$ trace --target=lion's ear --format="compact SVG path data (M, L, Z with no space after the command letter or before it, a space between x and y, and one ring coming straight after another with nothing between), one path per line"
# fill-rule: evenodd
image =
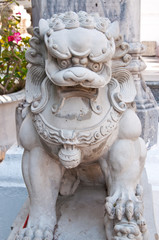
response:
M26 94L26 99L28 103L32 103L34 99L35 100L38 99L41 95L41 85L46 76L45 70L42 66L34 65L29 64L28 66L28 70L26 80L25 90Z
M44 19L40 19L39 24L39 29L40 37L43 38L46 33L47 33L49 29L49 25L47 21Z
M114 69L112 74L115 79L119 82L120 86L120 94L122 101L126 103L130 103L134 101L136 94L136 89L133 77L131 73L127 70L123 68L119 68L121 69Z
M119 26L119 22L118 21L114 21L114 22L110 24L106 32L107 37L109 38L114 37L112 38L117 39L119 35L120 31Z
M136 89L133 77L131 73L127 70L123 68L119 68L121 69L114 69L112 74L112 78L109 84L108 85L108 95L111 103L118 112L124 112L127 108L127 104L131 103L134 101L136 94Z

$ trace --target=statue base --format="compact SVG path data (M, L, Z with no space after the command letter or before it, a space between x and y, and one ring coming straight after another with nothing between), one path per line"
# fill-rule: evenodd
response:
M104 205L106 193L103 185L95 186L88 186L80 185L74 195L66 197L59 196L57 203L57 220L58 220L54 234L54 239L59 240L67 240L71 239L82 240L98 240L96 239L105 240L106 238L105 233L103 216L104 210ZM146 172L144 171L141 181L144 188L144 203L145 207L144 216L147 222L148 227L149 235L148 239L155 240L157 235L154 219L153 211L152 192L151 187L147 180ZM19 214L15 220L11 228L12 230L8 240L15 240L15 236L19 229L25 224L28 214L29 201L26 201Z

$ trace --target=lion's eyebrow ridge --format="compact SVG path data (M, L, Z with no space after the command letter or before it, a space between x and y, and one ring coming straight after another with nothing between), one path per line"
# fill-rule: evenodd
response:
M91 50L92 49L89 49L83 52L78 52L74 50L70 47L69 48L69 49L72 55L78 57L86 57L90 54Z

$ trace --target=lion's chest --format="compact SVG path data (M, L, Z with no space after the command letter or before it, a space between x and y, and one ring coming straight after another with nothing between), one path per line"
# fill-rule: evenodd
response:
M45 109L43 113L42 114L43 116L49 124L57 128L63 130L61 129L76 130L74 129L82 130L82 129L91 127L100 121L100 117L98 116L96 117L92 110L90 106L89 99L82 97L72 97L67 99L61 100L63 101L60 106L60 103L55 103L54 99L50 99L50 101L48 105L49 107ZM59 108L58 110L56 109Z
M99 95L94 100L89 93L83 94L78 92L74 92L71 94L66 94L63 96L57 94L53 91L50 90L48 101L44 109L40 113L33 115L34 125L43 142L49 147L50 151L54 152L58 154L59 149L63 146L67 149L80 149L82 152L82 157L86 159L90 159L94 160L98 158L103 152L107 148L106 143L114 138L113 135L116 137L116 131L119 119L120 119L120 114L113 109L110 105L109 101L107 97L106 90L103 89Z

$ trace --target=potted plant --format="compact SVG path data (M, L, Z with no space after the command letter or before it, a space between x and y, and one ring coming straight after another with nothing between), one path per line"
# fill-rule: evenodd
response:
M2 8L1 13L1 18L0 41L0 124L1 128L0 135L0 160L3 160L5 153L9 146L10 146L16 141L15 114L15 109L18 104L24 97L24 92L22 89L24 88L26 75L27 71L27 63L25 59L25 53L29 45L29 37L22 37L19 30L19 24L21 20L21 14L22 13L18 12L14 15L7 11L9 5L14 2L18 4L16 1L7 1L7 4Z

